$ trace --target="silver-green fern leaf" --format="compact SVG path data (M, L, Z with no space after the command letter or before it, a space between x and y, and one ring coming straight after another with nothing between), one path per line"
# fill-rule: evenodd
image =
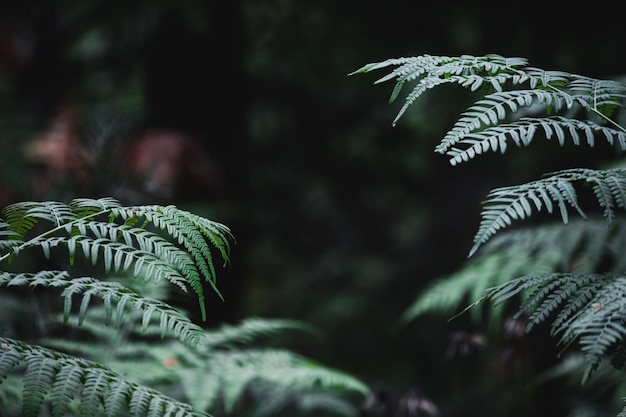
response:
M48 258L53 248L61 246L67 249L70 263L74 263L75 257L82 256L93 264L102 264L105 272L128 273L158 282L165 279L185 291L190 287L197 294L203 320L206 316L203 281L208 282L217 293L215 269L213 263L212 248L218 249L226 263L229 256L231 236L229 229L223 225L171 206L149 206L123 207L113 199L106 198L98 200L77 199L68 204L57 202L31 202L17 203L6 207L2 212L4 220L0 225L0 231L11 238L4 246L8 251L0 257L0 262L18 255L27 248L39 247ZM32 237L27 236L42 221L47 222L48 228ZM154 230L147 229L148 224L170 236L176 243L171 242L162 237Z
M13 339L0 337L0 380L15 370L23 367L23 416L28 417L38 417L43 406L45 398L49 397L52 417L61 417L65 415L76 396L80 398L79 414L83 416L105 415L109 416L120 415L122 411L128 411L133 415L178 416L205 416L206 414L195 411L191 406L164 395L155 390L127 380L121 376L98 363L71 356L36 345L32 345Z
M583 377L583 384L606 356L611 356L615 350L626 342L626 277L622 274L583 274L549 273L532 276L519 277L497 287L488 289L484 298L493 301L496 305L524 292L532 291L521 305L518 315L525 313L529 314L528 323L526 331L530 331L536 325L551 319L551 334L555 336L560 335L560 344L568 347L573 341L578 341L585 356L586 366Z
M570 169L549 174L538 180L491 190L484 203L480 225L469 255L479 255L465 269L432 285L405 314L404 319L409 320L420 314L460 303L468 296L478 299L463 312L488 299L498 304L519 297L523 300L519 314L529 314L528 331L541 322L552 320L552 334L560 337L560 343L567 347L577 340L586 359L583 381L587 380L606 356L611 356L613 365L621 368L626 361L626 281L623 257L626 241L623 224L616 214L617 209L626 209L626 171L620 168L603 170L585 169ZM623 108L626 86L618 81L596 79L560 71L548 71L528 66L524 58L504 58L498 55L450 57L423 55L417 57L393 59L367 65L351 74L368 72L392 67L391 72L376 82L395 80L390 102L394 101L407 84L413 84L395 120L394 125L416 99L432 88L448 83L461 85L481 95L463 113L435 148L436 152L447 155L452 165L469 161L486 152L505 153L511 144L521 147L529 146L536 137L554 138L563 146L569 138L574 145L586 144L593 148L600 136L620 152L626 150L626 129L613 119L616 111ZM564 224L569 223L569 212L573 209L585 220L586 215L579 202L576 184L590 187L608 225L591 233L580 223L571 228L574 235L556 241L545 233L546 228L537 228L539 239L530 239L535 248L515 232L503 235L505 244L488 241L514 221L526 219L543 210L551 213L558 209ZM608 270L600 260L611 259Z
M122 344L116 336L99 325L87 326L88 331L97 338L95 343L72 343L65 340L48 340L47 343L60 350L74 352L87 357L102 357L105 349L109 354L104 356L104 363L121 374L137 375L139 383L151 386L161 384L166 392L171 387L181 390L184 398L197 409L217 414L233 414L237 404L249 390L255 390L259 385L266 388L274 387L277 393L274 402L294 401L289 393L304 392L330 395L339 400L344 393L355 393L364 397L369 393L369 388L357 379L347 374L321 365L287 349L263 347L259 342L271 336L282 334L289 330L316 331L312 327L299 321L279 319L265 319L252 317L236 325L223 325L213 330L206 330L201 345L187 346L169 341L157 345L134 338L132 333ZM142 336L159 335L160 329L151 324Z
M40 286L44 287L63 288L61 295L64 299L63 323L67 323L72 313L74 300L77 296L81 298L79 310L77 324L82 325L88 311L93 296L102 299L105 320L104 325L108 326L112 324L118 326L122 325L126 308L130 305L142 311L141 330L146 330L153 317L157 315L161 337L167 334L177 336L184 344L197 345L204 337L204 332L201 327L191 322L189 318L177 309L159 300L143 296L116 281L108 282L89 277L72 278L67 271L49 271L45 270L34 273L12 273L0 271L0 287L8 287L25 286L32 288Z
M563 271L580 274L593 273L603 266L610 265L610 271L617 272L626 270L626 258L622 255L626 250L626 221L618 217L609 228L603 219L590 218L586 220L578 219L567 225L557 223L506 231L496 236L490 241L458 271L436 280L420 293L411 305L402 315L401 322L406 323L424 314L437 314L452 315L469 302L478 300L472 307L482 302L486 290L506 283L510 280L520 276L529 276L549 273L555 271ZM489 310L492 319L499 322L501 309ZM469 307L467 311L479 319L481 311Z
M545 208L548 213L552 213L556 205L564 223L569 221L568 207L574 209L585 219L586 215L578 203L578 198L574 185L577 181L585 185L591 184L595 196L600 207L604 209L603 213L610 225L615 220L615 208L626 209L626 169L620 168L608 170L576 169L565 170L550 174L542 179L515 186L503 187L492 190L488 195L481 215L482 219L477 233L474 238L474 245L470 251L470 257L483 244L498 231L510 225L513 220L521 220L532 216L534 211L540 211Z
M58 289L63 300L63 322L68 325L71 316L77 313L77 325L94 330L89 320L102 321L97 328L116 334L127 332L129 327L148 336L156 334L161 339L171 336L178 338L176 342L191 349L206 338L205 330L195 324L179 310L160 299L168 295L146 296L147 286L163 287L166 282L187 292L190 288L198 298L203 321L206 317L205 297L203 287L205 281L217 292L213 252L217 250L224 262L228 262L232 237L228 227L172 206L145 206L125 207L112 198L76 199L68 204L53 201L16 203L3 209L0 216L0 262L8 267L0 273L0 288L7 291L18 287L33 289L45 288ZM70 413L87 417L101 415L123 415L126 411L135 416L190 416L203 415L187 404L124 377L101 364L13 338L1 337L0 342L0 381L22 379L24 388L16 396L13 382L0 385L0 398L22 397L24 416L37 416L45 403L49 403L53 417L60 417ZM40 250L45 258L68 260L68 270L19 271L32 261L33 250ZM73 276L72 270L87 267L101 268L92 276ZM88 346L87 340L76 340L74 346L78 348ZM101 299L101 306L93 306L93 298ZM86 261L86 265L74 265L78 258ZM13 262L12 271L7 264L24 258L25 262ZM63 339L67 345L72 345L71 339ZM132 285L122 285L124 280Z
M528 146L540 131L548 139L555 137L562 146L569 135L575 145L585 142L590 146L595 146L597 135L602 136L620 151L626 150L626 129L610 118L617 108L622 108L626 92L626 86L614 80L601 80L560 71L548 71L528 66L524 58L507 58L493 54L480 57L466 55L455 57L425 55L414 57L395 59L369 64L350 74L365 73L390 67L395 68L375 83L396 80L390 101L395 101L406 83L415 83L393 123L397 122L415 100L430 89L445 83L459 84L474 91L481 89L484 95L466 110L435 148L436 152L449 155L451 165L471 160L477 155L490 151L505 153L510 142L519 147ZM612 219L614 206L623 207L623 172L619 171L605 174L581 170L518 186L494 190L488 197L487 208L483 213L483 220L470 255L496 231L510 224L511 220L530 216L533 204L539 211L543 206L550 211L553 203L558 205L564 221L567 221L567 205L582 213L570 181L580 180L594 183L594 190L608 220ZM545 115L536 117L520 117L522 108L536 112L538 107L544 110ZM572 110L585 111L586 117L581 116Z

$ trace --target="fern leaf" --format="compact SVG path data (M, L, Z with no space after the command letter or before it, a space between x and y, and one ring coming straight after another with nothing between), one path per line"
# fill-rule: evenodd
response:
M352 377L337 371L318 366L312 362L303 359L294 353L282 350L256 350L250 349L246 351L221 352L211 359L209 368L228 381L222 387L226 412L230 413L233 409L236 401L240 396L247 384L257 378L277 384L284 387L311 388L317 386L325 388L340 388L364 394L369 393L369 388Z
M417 84L408 95L405 102L392 124L395 125L411 104L426 91L444 83L457 83L474 91L485 82L489 83L496 91L501 91L504 83L508 80L519 83L528 77L517 71L516 67L527 64L524 58L505 58L496 54L483 57L477 57L466 55L459 57L441 57L426 55L416 57L390 60L378 63L369 64L350 74L365 73L390 66L398 66L390 73L375 82L379 83L396 78L396 84L389 102L393 102L406 82L417 80Z
M116 282L105 282L89 277L71 278L66 271L41 271L37 273L18 273L0 272L0 286L27 286L34 287L38 286L64 288L62 295L65 299L63 320L66 324L72 311L73 297L78 295L82 296L78 320L78 324L81 325L87 313L87 308L92 296L100 297L112 304L117 301L117 311L114 321L114 325L121 325L125 305L129 302L143 312L143 321L145 325L150 322L154 313L158 313L161 326L161 336L172 334L179 338L184 344L195 345L204 338L204 331L178 310L161 301L143 296ZM112 305L106 311L106 317L112 320Z
M473 318L479 319L481 310L471 308L485 300L484 294L492 288L500 286L517 277L539 276L541 280L550 278L542 275L557 271L587 273L595 271L602 264L613 264L612 272L624 271L623 255L626 243L626 221L617 218L610 228L603 219L591 218L586 220L574 220L568 226L558 223L506 231L498 235L481 247L481 251L468 260L466 264L455 273L438 278L429 286L423 290L401 316L400 323L406 323L423 314L453 314L469 300L478 300L463 311L476 312ZM565 320L573 313L569 309L576 311L596 293L597 277L592 275L582 275L577 278L579 288L575 297L569 300L563 307L554 323ZM507 301L519 294L525 294L539 284L538 280L518 290L516 281L511 281L510 295L502 288L501 297L493 300L496 305ZM498 319L499 309L488 312L494 320Z
M2 382L7 376L15 368L22 363L24 357L21 352L10 344L3 341L0 345L0 382Z
M606 170L602 171L585 169L571 169L553 173L546 178L516 186L498 188L491 191L488 195L481 214L482 220L474 240L474 245L470 251L470 256L475 253L477 249L499 230L509 226L513 220L520 220L530 216L533 206L539 212L544 206L549 214L553 212L553 202L558 205L563 223L569 222L568 206L574 208L582 218L587 217L579 205L577 195L573 185L577 181L594 184L594 190L600 206L605 208L605 216L610 224L613 220L613 209L616 200L623 207L622 199L626 189L626 171L622 169Z
M443 154L470 133L478 130L482 127L487 127L497 124L518 111L520 106L529 107L538 102L548 106L560 107L563 101L558 93L552 91L534 90L515 90L509 91L495 92L478 101L461 114L459 119L435 148L436 152ZM503 153L506 149L506 138L494 134L488 137L493 151L501 150ZM499 148L493 143L496 139L500 141Z
M60 245L66 245L72 265L80 247L82 255L93 264L102 263L106 272L132 269L135 276L140 274L156 281L166 279L186 292L188 284L198 296L202 317L206 319L204 292L200 272L217 293L216 275L212 260L211 248L207 242L220 251L226 263L228 259L232 236L226 226L179 209L173 206L163 207L159 206L123 207L114 199L106 198L97 200L77 199L68 205L56 202L37 203L33 202L19 203L7 207L4 211L6 232L17 238L12 245L7 245L16 256L23 248L37 246L41 248L45 256L50 256L51 249ZM131 227L142 217L166 232L189 252L182 250L157 234L142 228ZM54 227L26 242L21 242L39 219L51 220ZM95 217L108 214L109 222L98 222ZM53 232L66 230L69 236L59 236ZM113 222L120 217L125 220L125 224L120 225ZM7 258L12 254L6 254L0 260Z
M517 147L528 146L531 142L540 127L548 140L555 135L560 145L564 145L566 136L564 128L572 138L575 145L580 145L580 138L579 131L583 131L587 143L591 146L595 145L594 131L603 134L610 144L618 143L620 150L626 150L626 133L620 130L602 126L594 122L567 118L560 116L555 116L548 118L534 118L524 117L517 121L509 123L500 123L496 126L487 127L483 130L474 132L469 130L476 122L470 118L462 118L452 130L448 132L444 139L436 149L437 152L444 153L450 157L450 162L453 166L459 163L468 161L477 155L489 151L499 151L503 154L507 148L507 139L511 138ZM482 114L473 116L480 118Z
M578 340L585 358L586 364L582 382L585 383L607 354L610 348L624 342L626 338L626 328L623 323L626 318L626 310L624 302L626 295L626 277L614 274L576 274L553 273L537 276L530 276L517 278L490 290L486 297L497 303L507 299L527 289L534 288L535 292L525 300L520 309L520 313L524 311L532 312L526 331L530 331L534 325L548 320L558 308L562 308L551 324L551 335L562 334L559 343L567 347L573 340Z
M31 216L25 216L26 212L38 203L32 202L23 202L18 204L18 203L7 206L2 210L2 214L5 219L8 226L8 230L13 233L17 240L23 240L26 235L37 223L37 219Z
M195 263L216 293L221 296L216 286L216 276L210 247L207 243L206 238L216 248L220 251L225 262L228 260L232 236L229 229L225 226L177 208L173 206L162 207L158 206L143 206L130 208L120 208L112 211L113 215L127 220L143 217L157 228L164 230L188 250ZM199 276L188 266L186 272L191 274L188 278L188 283L200 298L203 299L203 288ZM206 312L203 303L200 303L202 318L206 319ZM192 265L190 262L185 265Z
M118 201L110 197L103 197L105 198L95 199L78 198L71 201L70 205L79 218L91 217L97 214L108 212L114 209L118 209L122 207Z
M166 411L152 413L157 416L178 415L185 417L207 416L206 414L195 411L192 407L144 386L124 380L121 376L97 363L74 357L42 347L7 338L0 337L0 364L7 352L13 351L18 353L26 364L24 379L24 399L23 412L26 417L37 417L47 394L57 389L56 394L50 397L52 409L62 410L67 402L67 396L72 389L71 380L67 380L69 384L62 388L57 383L61 370L67 372L68 367L78 367L85 377L85 386L75 386L76 390L81 392L81 415L87 417L96 416L101 408L107 403L106 399L113 386L116 401L108 403L108 411L120 412L119 401L124 398L123 406L136 416L147 415L150 402L155 397L160 404L167 404ZM74 381L80 382L79 378L74 377ZM7 374L0 374L3 379Z
M626 130L608 118L615 108L621 107L626 93L626 85L610 80L599 80L559 71L548 71L526 66L527 61L517 58L508 59L497 55L449 57L422 56L390 60L379 63L369 64L350 74L365 73L390 66L398 66L387 75L379 79L377 83L395 79L396 83L390 102L394 100L407 82L417 80L417 84L409 94L392 124L394 125L412 103L426 91L443 83L457 83L474 91L486 84L490 85L493 91L467 109L435 149L436 152L448 154L452 165L467 161L488 150L506 152L508 136L518 145L529 145L538 127L542 127L548 139L554 134L562 145L565 140L565 130L577 145L580 141L579 132L583 132L590 146L594 146L594 133L602 133L610 143L618 142L620 150L626 150ZM508 124L500 122L516 113L519 106L530 107L534 102L541 105L549 112L570 109L576 104L599 117L603 123L610 123L613 127L602 126L590 120L569 119L558 115L551 118L524 118ZM520 89L516 86L526 82L531 89Z

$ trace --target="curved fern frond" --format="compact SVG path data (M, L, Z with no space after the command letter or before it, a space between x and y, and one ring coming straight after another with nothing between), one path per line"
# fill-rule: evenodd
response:
M620 152L626 150L626 133L620 130L603 126L589 120L585 121L558 116L539 118L524 117L517 121L510 123L502 123L477 132L467 132L468 127L476 124L476 118L481 121L486 117L499 117L488 113L472 116L475 118L462 117L454 128L445 137L436 150L449 156L451 165L469 161L477 155L489 151L505 153L508 146L507 142L510 138L517 147L528 146L541 127L547 139L555 135L560 145L564 145L567 132L575 145L580 145L581 137L579 132L583 133L586 141L592 148L595 144L595 132L601 133L611 145L618 143Z
M179 209L174 206L163 207L159 206L141 206L129 208L121 208L111 211L114 217L118 216L129 222L133 223L143 218L158 228L165 231L185 247L208 282L217 294L222 297L216 286L216 274L214 269L210 247L207 240L220 252L226 265L230 255L230 240L234 240L229 229L223 225ZM202 285L199 279L192 279L190 283L193 289L198 293L202 291ZM202 313L203 319L206 313L203 308Z
M553 133L563 142L563 130L569 131L575 143L579 142L579 130L585 133L588 143L593 146L593 132L603 133L610 142L616 140L623 151L626 147L626 129L609 119L616 108L621 107L626 96L626 86L614 80L600 80L560 71L549 71L526 66L527 61L520 58L506 58L494 54L481 57L465 55L458 57L448 57L424 55L410 58L392 59L378 63L369 64L350 74L364 73L392 66L398 67L375 83L396 79L396 83L391 96L390 103L395 100L406 83L412 81L418 82L407 96L404 104L392 123L394 126L412 103L427 90L445 83L456 83L475 91L484 86L492 88L484 98L477 101L463 113L458 121L435 149L438 153L448 153L451 157L450 162L454 164L471 159L477 154L490 150L506 151L506 135L510 135L519 147L522 143L528 145L539 124L539 119L548 137ZM500 125L500 122L516 113L520 106L529 107L535 104L541 105L548 114L571 108L575 105L599 117L603 123L612 124L611 128L601 126L591 120L584 121L566 118L525 119L511 125ZM461 149L453 148L458 142L467 146ZM531 89L523 89L519 86L526 82ZM499 125L501 129L494 129L493 125Z
M106 272L132 270L133 274L157 281L165 279L186 291L186 285L190 286L198 297L202 318L207 319L201 274L221 298L216 286L216 275L211 251L212 247L220 251L224 261L228 261L232 236L229 229L223 225L179 209L174 206L152 206L124 207L112 198L96 199L75 199L69 204L54 202L35 202L17 203L3 209L4 220L0 226L4 235L10 236L12 240L3 242L3 247L10 252L0 256L0 261L18 255L20 251L32 247L40 247L46 257L50 256L52 248L63 245L68 249L69 259L72 265L77 254L81 254L94 265L102 262ZM52 222L51 228L27 240L27 235L41 219ZM150 223L168 234L181 248L145 227ZM141 228L133 226L143 221ZM123 224L116 223L116 219L121 219ZM109 221L99 221L102 217Z
M87 310L92 297L98 297L102 299L105 310L105 324L121 325L126 306L131 305L142 311L141 330L146 330L154 315L158 316L160 334L163 338L167 333L177 337L184 343L195 347L204 337L204 330L190 321L188 317L178 310L159 300L145 297L116 282L107 282L88 277L73 278L65 271L40 271L36 273L18 273L0 272L0 287L19 286L64 288L62 294L64 301L63 323L67 323L72 312L73 299L76 295L81 297L77 324L81 326L87 314Z
M355 378L344 373L321 366L290 351L274 349L270 350L261 350L250 349L243 351L227 351L216 353L209 358L205 366L214 375L218 375L218 383L207 385L217 390L213 393L207 392L205 385L204 395L215 398L222 393L227 414L232 412L235 403L240 397L247 385L257 379L267 381L282 387L291 389L296 388L340 389L359 393L366 396L369 392L369 388Z
M427 90L444 83L458 83L475 91L484 84L488 84L498 91L502 91L502 85L509 80L519 84L529 77L518 71L517 67L526 65L527 61L523 58L507 58L494 54L482 57L464 55L460 57L451 57L424 55L416 57L392 59L377 63L368 64L356 71L349 74L366 73L391 66L398 66L389 74L379 79L374 83L380 83L396 78L396 83L389 102L393 102L397 98L405 83L412 81L419 80L417 84L407 97L403 106L394 120L394 126L412 103Z
M81 415L87 417L100 415L100 411L105 409L108 415L118 415L125 409L137 415L171 416L171 415L192 417L207 416L188 405L166 396L155 390L128 381L100 364L67 355L42 347L7 338L0 337L0 379L4 378L12 371L24 366L24 400L23 410L25 417L37 417L45 400L49 398L54 417L64 415L72 398L77 397L81 399ZM137 406L137 404L148 404L148 407Z
M626 190L626 170L622 168L607 170L575 169L558 171L545 178L520 185L497 188L491 191L488 195L481 214L481 222L477 233L474 238L474 245L469 252L471 257L478 249L484 243L499 230L511 225L513 220L521 220L531 216L534 210L540 211L545 207L548 213L552 213L555 203L558 207L563 222L567 223L569 219L568 206L573 208L584 218L587 217L578 203L578 198L573 183L577 181L593 185L594 192L599 204L604 210L604 215L609 223L614 220L614 207L626 208L625 202Z

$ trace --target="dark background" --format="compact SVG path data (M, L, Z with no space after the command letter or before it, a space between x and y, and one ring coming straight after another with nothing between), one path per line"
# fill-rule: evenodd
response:
M387 393L393 401L411 389L419 389L449 415L559 415L561 408L558 388L546 386L529 390L526 377L548 367L556 357L551 341L534 335L521 372L496 364L498 340L489 338L491 348L452 361L446 355L450 337L457 330L485 331L463 318L447 323L448 317L422 318L404 327L396 327L400 315L426 284L463 264L479 224L480 202L491 188L535 179L547 171L580 166L594 167L616 155L571 147L565 153L554 143L538 143L525 150L510 149L505 156L486 155L456 168L432 150L472 98L463 88L441 87L419 99L394 128L390 125L402 103L387 104L393 84L372 85L381 74L346 76L366 63L419 54L449 55L494 53L527 58L532 66L598 77L616 77L624 74L623 31L618 12L605 8L585 11L537 5L498 7L482 3L328 0L168 1L36 1L6 3L0 15L0 146L2 169L0 197L3 206L17 200L113 196L128 204L175 204L230 226L237 240L230 265L220 272L219 285L227 301L211 296L209 326L253 315L301 319L317 325L324 338L303 338L295 349L315 359L351 373Z

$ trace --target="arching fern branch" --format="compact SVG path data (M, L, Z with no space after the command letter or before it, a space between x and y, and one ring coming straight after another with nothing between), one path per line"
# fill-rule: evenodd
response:
M26 248L40 247L45 256L49 256L52 249L58 246L67 247L70 262L74 262L75 256L81 255L94 264L102 263L106 271L125 272L157 281L165 279L185 290L190 286L198 297L202 318L206 318L202 280L209 282L218 294L215 271L211 251L212 247L218 249L226 263L228 259L232 235L226 226L200 217L172 206L150 206L124 207L110 197L98 200L77 199L68 204L57 202L29 202L13 204L3 210L4 221L0 221L0 233L8 238L0 248L8 251L0 257L0 262L17 255ZM46 221L52 226L32 237L27 236L40 221ZM170 242L155 232L146 228L150 224L164 232L176 241L180 247Z
M141 330L146 331L154 315L158 318L160 334L162 338L167 334L171 334L179 338L183 343L193 346L199 343L204 337L203 329L191 322L189 318L173 307L159 300L145 297L126 287L117 282L105 282L89 277L73 278L65 271L40 271L36 273L18 273L0 272L0 287L25 286L32 288L39 286L59 288L63 288L62 296L64 300L63 322L67 323L71 314L74 297L81 297L77 325L82 325L87 313L92 297L98 297L102 299L104 308L105 325L111 325L120 326L123 322L123 316L128 305L132 305L137 309L142 311Z
M23 416L28 417L37 417L47 397L54 417L64 416L75 396L80 396L80 415L89 416L100 415L102 409L106 415L120 415L122 411L127 410L133 415L176 416L206 416L206 414L196 411L192 407L144 386L127 380L103 366L97 363L74 357L42 347L7 338L0 337L0 381L12 372L23 368L23 389L24 393Z
M405 84L412 81L416 83L393 122L394 125L416 99L431 88L446 83L459 84L474 91L484 87L491 91L465 111L457 122L435 149L439 153L448 153L452 164L469 160L479 153L489 150L505 152L508 134L520 146L529 144L540 125L548 138L554 133L562 144L564 137L563 129L569 132L575 143L579 143L578 130L584 132L588 143L593 146L592 131L602 132L610 142L616 140L622 150L626 148L626 130L609 118L626 96L626 86L614 80L600 80L560 71L547 71L527 66L527 61L522 58L507 58L492 54L481 57L465 55L457 57L423 55L416 57L393 59L367 65L350 74L365 73L393 66L397 67L375 83L396 79L396 83L389 102L395 101ZM513 117L520 107L529 107L535 104L542 106L548 114L571 108L576 105L592 114L602 122L611 125L605 128L593 120L582 121L563 117L551 119L527 119L512 123L504 129L488 128L499 124L507 118ZM521 88L526 83L530 88Z
M617 146L620 151L626 150L626 129L609 118L615 110L622 107L626 91L626 86L614 80L601 80L560 71L549 71L527 66L526 60L519 58L505 58L498 55L450 57L423 55L417 57L394 59L366 65L351 74L364 73L389 67L395 67L390 73L376 81L381 82L395 79L396 84L389 101L395 101L406 82L416 82L394 122L398 120L412 103L427 90L443 83L453 83L468 87L473 91L483 87L486 94L468 108L436 147L434 151L447 154L452 164L468 161L477 155L489 151L505 152L510 141L519 146L528 146L540 130L549 140L554 135L562 146L568 134L577 146L583 138L591 146L595 146L595 135L603 135L609 143ZM534 207L539 211L543 206L551 213L554 202L558 206L564 222L568 219L567 206L574 208L584 216L571 183L575 180L593 184L595 194L609 222L613 219L615 207L624 207L624 170L605 171L572 170L557 173L547 178L518 186L498 188L488 195L480 226L470 256L496 232L510 224L512 220L525 218L531 215ZM539 106L545 110L546 117L519 117L518 112L521 107ZM577 107L587 112L587 117L567 117L559 112Z

